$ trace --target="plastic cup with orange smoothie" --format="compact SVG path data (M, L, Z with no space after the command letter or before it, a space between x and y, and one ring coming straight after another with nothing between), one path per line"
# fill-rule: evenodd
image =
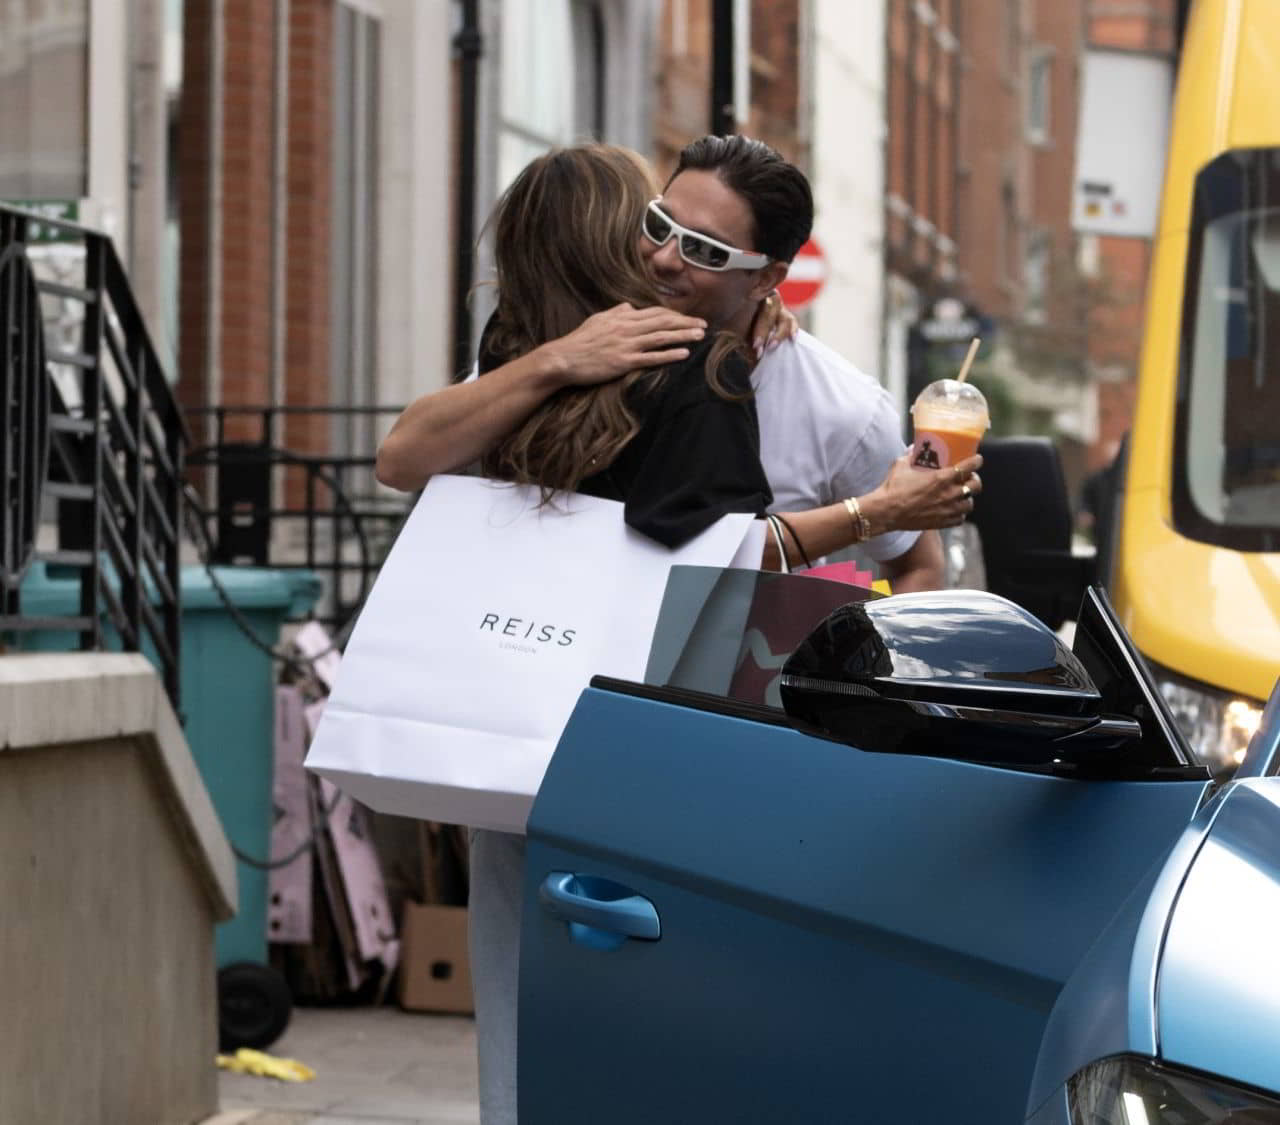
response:
M911 409L914 435L911 463L914 467L925 469L940 469L949 467L973 455L990 424L988 406L982 393L973 385L954 379L940 379L926 386L916 399Z

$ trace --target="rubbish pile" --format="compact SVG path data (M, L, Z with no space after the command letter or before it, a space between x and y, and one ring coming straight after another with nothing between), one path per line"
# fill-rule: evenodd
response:
M472 1009L466 949L466 830L375 813L304 769L306 750L340 666L341 655L324 626L309 621L290 640L299 660L284 662L275 691L275 759L267 921L271 964L284 976L296 1003L381 1003L398 980L397 998L404 1008L469 1013Z

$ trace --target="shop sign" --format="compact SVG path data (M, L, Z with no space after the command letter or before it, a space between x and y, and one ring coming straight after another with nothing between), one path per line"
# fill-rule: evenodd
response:
M974 336L981 336L984 320L976 311L956 298L944 298L935 302L917 326L921 337L930 344L968 343Z

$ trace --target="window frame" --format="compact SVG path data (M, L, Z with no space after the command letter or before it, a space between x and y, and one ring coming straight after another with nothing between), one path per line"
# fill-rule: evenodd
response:
M11 54L24 62L12 72L15 78L21 76L27 109L22 119L24 147L15 147L8 153L16 161L12 173L16 181L11 192L0 183L0 198L21 204L42 201L77 202L92 196L93 136L90 118L95 23L92 0L79 0L78 19L61 20L62 6L41 5L44 19L32 19L30 6L23 6L18 33L9 37L0 51L0 59ZM46 151L44 126L59 118L30 103L41 56L59 55L67 49L79 55L70 69L78 71L79 99L68 99L60 92L57 99L59 108L67 111L75 100L76 120L60 121L79 133L67 144L53 147L56 161L66 160L69 167L38 174L33 168L34 156ZM45 175L46 183L39 183L37 175ZM74 158L78 166L73 170L69 165Z
M380 238L383 88L386 60L383 38L384 20L379 10L363 0L341 0L335 5L333 106L335 143L347 151L341 157L335 152L330 236L331 248L329 400L336 405L360 408L378 403L379 330L378 311L381 268ZM348 456L370 456L377 448L376 418L370 414L334 417L331 438L334 450ZM340 81L341 58L340 23L349 19L353 30L351 72L346 83ZM338 104L344 92L353 95L349 105Z
M1047 46L1037 46L1028 55L1025 103L1025 136L1028 143L1038 147L1045 147L1051 144L1054 49Z

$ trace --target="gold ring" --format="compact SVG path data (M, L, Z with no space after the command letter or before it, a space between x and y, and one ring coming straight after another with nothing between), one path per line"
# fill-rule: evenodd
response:
M972 490L967 484L963 485L961 490L963 495L966 500L972 500Z

